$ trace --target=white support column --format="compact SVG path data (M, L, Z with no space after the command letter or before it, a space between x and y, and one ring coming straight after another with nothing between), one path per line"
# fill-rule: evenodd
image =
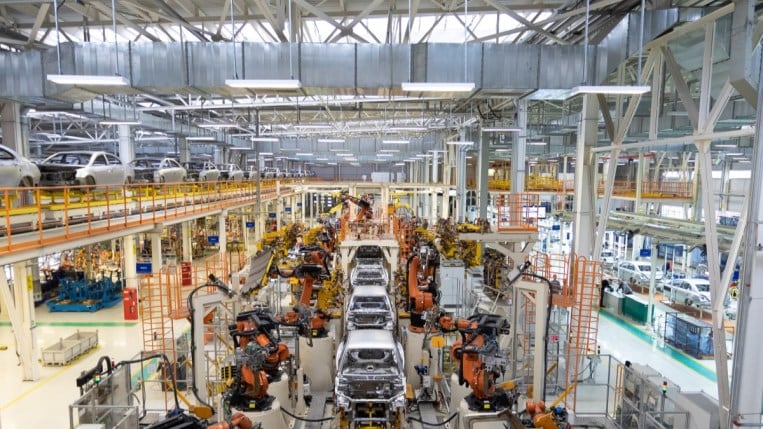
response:
M517 101L517 126L523 130L521 132L513 134L511 176L511 193L521 193L525 191L526 163L527 105L527 100L523 98Z
M226 222L228 213L227 210L223 210L219 217L218 227L219 227L219 253L225 253L227 249L227 226Z
M431 173L432 171L431 178L431 183L438 183L438 151L433 151L432 154Z
M730 400L730 420L746 425L759 427L763 422L761 407L763 403L763 367L760 363L760 352L763 348L763 336L760 332L760 328L763 324L763 284L760 280L763 276L763 199L759 191L750 193L747 221L746 244L743 267L738 296L738 310L736 331ZM763 184L763 111L759 103L763 98L763 85L759 83L757 97L759 105L756 114L756 132L751 167L752 171L750 189L758 191ZM730 427L729 422L721 420L722 427ZM758 77L763 80L763 68Z
M277 228L281 229L282 223L283 205L282 198L277 198L275 201L275 208ZM315 205L314 205L311 200L311 210L315 209Z
M122 124L117 126L119 149L119 157L122 162L126 164L135 159L135 150L130 125L126 125Z
M246 255L249 255L249 232L246 224L248 220L248 216L245 214L240 215L241 220L241 224L240 226L242 234L241 235L241 239L243 244L243 248Z
M639 153L638 163L636 171L636 189L635 204L634 213L642 214L646 212L645 208L642 202L642 184L644 179L645 171L645 160L643 152Z
M161 238L161 233L157 232L153 232L150 234L151 240L151 251L152 273L160 273L162 268L162 261Z
M25 156L29 156L28 131L28 126L25 122L21 108L21 104L7 100L0 104L1 109L0 114L0 129L2 132L4 145L12 149Z
M293 195L289 197L291 223L296 223L296 197Z
M138 289L139 284L136 269L137 258L136 255L136 243L134 235L123 236L122 251L124 258L124 264L123 271L124 269L125 286L129 288Z
M442 218L446 219L455 215L450 212L450 206L449 187L443 185L442 190L442 194L443 194L441 202L441 208Z
M583 97L583 113L577 145L576 156L575 181L574 186L575 194L574 201L573 250L577 256L592 257L593 253L595 222L594 210L595 190L596 192L594 180L596 164L595 159L590 150L597 142L599 110L597 96L586 93Z
M431 211L430 214L430 225L435 225L438 219L437 214L437 194L435 189L430 189L430 202L429 206Z
M191 161L191 156L190 145L188 144L187 137L180 134L177 138L178 149L179 155L179 159L181 163Z
M190 221L186 221L181 223L182 255L183 261L190 262L192 261L192 229Z
M485 138L480 128L478 146L479 148L478 157L479 155L477 177L478 175L478 215L480 219L487 219L487 209L489 197L488 171L489 167L489 140Z
M37 348L35 336L33 291L33 285L28 283L26 267L24 263L20 263L13 266L14 278L14 294L20 298L18 306L14 301L5 275L0 275L0 300L8 314L16 343L15 347L20 359L22 368L22 380L27 381L37 381L40 377L40 370L38 360L39 352Z

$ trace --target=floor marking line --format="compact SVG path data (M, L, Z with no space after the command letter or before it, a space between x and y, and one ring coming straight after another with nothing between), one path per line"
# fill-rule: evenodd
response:
M29 389L25 391L19 396L10 401L4 405L0 406L0 410L6 410L14 405L18 402L46 385L61 375L65 372L74 368L71 366L66 366L43 380L37 382L34 386Z

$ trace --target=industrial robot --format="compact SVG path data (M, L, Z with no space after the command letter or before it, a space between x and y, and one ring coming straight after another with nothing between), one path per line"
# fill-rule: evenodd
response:
M471 388L471 393L464 398L469 410L474 412L497 411L503 410L512 406L516 400L515 392L509 392L499 387L497 381L504 373L508 363L506 357L507 351L500 348L499 336L509 334L509 324L503 316L492 314L478 314L473 315L466 319L453 319L447 315L441 316L438 320L438 325L442 332L459 332L461 337L451 347L450 351L452 358L459 363L458 378L459 384Z
M372 195L368 194L360 198L347 194L343 194L341 198L343 202L349 201L358 206L358 211L356 215L356 221L369 220L373 218L373 214L372 209L373 200Z
M234 412L230 420L232 425L220 426L220 429L227 427L247 429L251 422L261 422L265 427L284 428L286 423L280 411L281 401L288 401L288 379L281 370L281 365L289 359L289 350L276 334L278 323L268 310L259 309L241 313L237 315L235 324L229 325L229 332L234 344L235 364L231 369L229 388L223 395L223 401L228 409ZM277 386L273 395L269 394L269 386Z

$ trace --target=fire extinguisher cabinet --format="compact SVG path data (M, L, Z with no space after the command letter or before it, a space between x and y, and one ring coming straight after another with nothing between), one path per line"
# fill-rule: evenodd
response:
M133 288L123 288L123 295L124 317L125 320L138 320L138 305L137 290Z

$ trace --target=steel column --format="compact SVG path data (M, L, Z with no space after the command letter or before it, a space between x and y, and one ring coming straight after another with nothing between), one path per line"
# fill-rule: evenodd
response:
M161 236L161 233L157 232L153 232L150 234L151 240L151 251L152 273L161 273L162 263Z
M1 108L0 113L0 128L3 138L3 144L8 147L25 156L29 156L28 131L28 125L24 120L21 109L21 104L16 102L8 101L4 101L4 103L0 103Z
M596 163L595 159L590 150L597 142L599 110L597 96L592 94L585 94L583 100L582 119L577 143L576 156L577 161L574 176L574 186L575 192L574 203L573 250L577 256L591 257L593 253L595 223L594 208L595 195L596 191L594 182Z
M744 261L739 293L736 335L734 343L734 354L730 415L732 421L752 426L760 426L763 422L760 411L763 407L763 367L760 363L760 352L763 348L763 336L760 332L760 328L763 324L763 283L759 282L763 274L763 199L759 191L750 193L749 200L746 247L744 252ZM752 170L750 189L759 190L763 183L763 128L763 109L758 108L756 115L756 135L751 166ZM763 85L759 84L757 96L759 100L763 97ZM763 80L763 68L759 78Z
M524 192L525 188L526 164L527 120L528 122L527 107L527 99L521 99L517 101L517 125L522 131L513 134L511 174L511 193L518 193Z
M130 125L121 124L117 126L118 139L119 143L119 159L125 164L131 162L135 157L135 149Z
M137 259L136 254L137 251L135 237L134 235L128 235L123 237L122 250L124 257L124 270L125 286L129 288L138 289L139 283L136 270Z
M223 210L219 217L218 225L219 233L218 231L219 239L219 253L226 253L227 243L227 227L226 223L227 215L227 210Z
M188 262L192 262L192 227L190 222L186 221L181 223L182 249L182 260Z

